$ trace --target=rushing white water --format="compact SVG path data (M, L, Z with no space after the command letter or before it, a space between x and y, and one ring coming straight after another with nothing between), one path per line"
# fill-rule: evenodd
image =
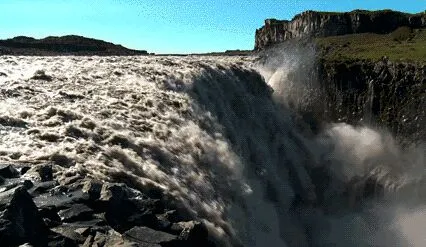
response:
M285 89L289 67L283 66L271 73L276 76L260 75L254 58L246 57L5 57L0 57L0 99L0 160L17 162L50 160L56 163L55 170L61 183L70 177L88 177L106 181L119 181L144 191L153 187L160 188L176 206L185 209L191 217L200 219L208 226L213 239L223 246L383 246L408 246L424 246L425 242L410 222L415 218L415 224L422 225L425 205L424 181L425 167L423 147L412 148L412 153L401 150L391 137L370 128L331 123L320 135L308 137L301 133L299 123L295 123L295 114L279 101L284 97L292 97L293 105L303 93L316 88L291 84L293 92ZM409 206L399 204L401 199L392 197L389 201L370 200L357 212L345 207L343 211L335 210L330 213L319 207L295 207L299 197L307 205L313 205L318 198L315 183L309 174L309 169L324 165L332 174L333 182L324 194L334 208L344 201L332 201L343 193L343 187L358 177L373 175L389 190L403 191L388 195L412 196L414 188L424 199L412 200ZM263 78L267 78L272 88L268 87ZM377 219L372 226L368 226L373 219Z

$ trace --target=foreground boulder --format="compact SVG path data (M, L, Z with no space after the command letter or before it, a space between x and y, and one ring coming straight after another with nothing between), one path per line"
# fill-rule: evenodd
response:
M0 240L1 246L16 246L20 244L29 243L35 246L45 246L47 243L47 236L48 230L43 220L39 215L38 210L31 197L24 187L22 186L0 194L0 209L3 211L0 215Z

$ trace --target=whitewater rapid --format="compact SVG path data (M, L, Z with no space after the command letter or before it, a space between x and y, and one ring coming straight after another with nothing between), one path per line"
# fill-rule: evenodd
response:
M415 218L418 225L423 225L426 186L425 179L424 147L414 147L411 153L401 150L392 137L370 128L330 123L319 135L309 134L295 120L297 115L278 99L293 96L285 88L285 74L266 75L256 62L255 57L22 57L2 56L0 60L0 160L10 162L54 162L55 175L62 184L73 178L90 177L101 181L122 182L147 193L157 191L167 198L171 206L181 209L188 217L203 221L208 227L212 238L221 246L389 246L389 242L401 246L407 243L417 247L426 244L426 240L412 230L410 218ZM402 197L424 196L403 208L397 198L384 202L365 200L368 205L355 212L349 207L338 205L347 203L342 197L345 186L356 178L372 174L388 190L410 190ZM322 195L330 210L315 206L318 199L318 182L314 181L312 170L325 166L331 173L331 184Z

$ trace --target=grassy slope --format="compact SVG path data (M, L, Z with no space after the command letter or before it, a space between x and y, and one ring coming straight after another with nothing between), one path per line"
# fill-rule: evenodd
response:
M402 27L389 34L375 34L371 33L355 34L340 36L335 36L316 39L321 55L325 60L332 61L343 61L366 60L376 61L385 56L392 61L406 61L426 64L426 29L418 29L412 30L407 27Z

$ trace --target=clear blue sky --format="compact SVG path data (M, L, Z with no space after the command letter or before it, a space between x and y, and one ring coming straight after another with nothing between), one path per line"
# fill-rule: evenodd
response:
M252 49L254 45L254 37L255 29L261 27L265 18L290 19L296 14L306 10L339 11L347 11L355 9L367 9L374 10L387 8L414 13L426 10L426 0L250 0L0 0L0 39L8 38L20 35L30 36L40 38L51 35L58 35L74 34L101 39L121 44L129 48L142 49L157 53L184 53L218 51L223 51L229 49Z

